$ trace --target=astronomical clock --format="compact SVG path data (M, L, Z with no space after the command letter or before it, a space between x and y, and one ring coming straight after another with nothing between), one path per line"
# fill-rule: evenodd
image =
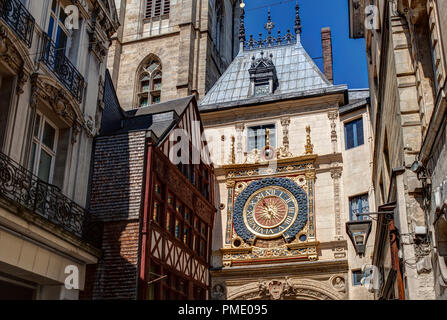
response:
M317 259L317 242L315 233L314 196L315 170L314 165L316 158L311 148L301 157L281 156L279 152L274 164L263 167L261 163L248 165L225 165L228 196L228 210L225 241L225 245L222 249L223 261L224 266L277 262L286 262Z

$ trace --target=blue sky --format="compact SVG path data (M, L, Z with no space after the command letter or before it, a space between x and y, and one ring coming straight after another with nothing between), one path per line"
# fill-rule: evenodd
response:
M322 57L321 40L321 28L330 26L332 33L332 40L334 63L334 84L347 84L351 89L368 87L365 44L364 39L349 39L348 0L298 0L300 7L300 15L303 28L301 37L303 45L308 53L322 70L323 60L314 58ZM245 22L247 38L252 33L257 40L261 31L265 36L268 32L263 28L267 18L268 7L271 9L272 21L276 24L272 33L275 37L279 28L284 36L288 28L293 32L295 16L295 6L296 0L243 0L246 4L246 11Z

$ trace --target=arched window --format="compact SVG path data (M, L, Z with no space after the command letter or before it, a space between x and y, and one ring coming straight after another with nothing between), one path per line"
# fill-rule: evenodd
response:
M159 59L155 57L150 57L140 68L138 74L138 87L137 91L138 95L138 101L137 103L138 107L145 107L149 105L158 103L160 102L162 83L162 69L161 64Z
M223 36L223 31L224 9L224 5L222 0L216 0L216 9L215 7L216 17L213 32L213 41L217 50L221 51L222 42Z

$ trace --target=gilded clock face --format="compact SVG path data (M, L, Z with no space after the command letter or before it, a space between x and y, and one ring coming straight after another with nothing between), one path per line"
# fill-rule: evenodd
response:
M251 195L246 202L243 211L244 223L250 232L261 238L274 238L280 236L290 228L296 220L298 213L298 206L297 201L290 191L279 186L270 186L258 190Z

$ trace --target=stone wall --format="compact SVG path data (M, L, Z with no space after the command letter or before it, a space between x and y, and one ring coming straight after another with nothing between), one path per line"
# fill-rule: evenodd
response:
M215 16L215 0L191 0L185 1L171 0L171 7L169 17L160 18L144 19L143 1L135 1L115 0L121 9L122 30L120 30L110 50L108 67L111 73L122 107L127 110L137 106L136 88L137 84L137 70L143 60L150 55L155 55L161 60L163 75L161 94L161 102L197 93L199 100L207 92L233 59L233 51L238 39L233 36L233 19L236 24L238 20L233 18L233 8L230 0L223 1L224 5L223 24L223 42L220 48L216 48L213 40ZM234 15L238 14L236 9Z
M371 178L372 147L371 128L366 106L339 116L338 105L334 97L321 97L302 101L272 103L260 106L240 107L229 112L225 112L201 115L204 122L206 137L212 151L212 159L215 165L217 181L216 190L216 206L221 206L215 221L213 233L213 248L212 266L217 267L222 266L222 257L219 250L225 246L226 229L228 214L228 192L227 181L222 166L231 164L232 145L231 136L235 137L234 145L236 164L244 163L247 144L247 127L263 124L276 124L275 143L276 147L289 145L289 150L293 156L305 155L306 135L306 125L311 127L311 141L314 147L313 152L318 155L316 162L315 197L316 238L320 243L318 247L318 263L333 261L345 262L347 266L343 278L346 283L346 296L350 299L370 299L371 295L362 287L353 287L351 270L359 270L365 262L369 264L373 241L370 237L368 253L364 259L357 258L349 239L345 231L345 222L349 220L349 197L366 193L370 196L370 209L373 210L375 204ZM345 151L344 122L363 117L364 129L364 145ZM235 282L236 287L231 289L239 292L246 281ZM215 284L222 280L224 275L216 275ZM277 264L274 270L280 270L281 266ZM269 275L274 280L275 272ZM296 265L298 271L300 266Z

